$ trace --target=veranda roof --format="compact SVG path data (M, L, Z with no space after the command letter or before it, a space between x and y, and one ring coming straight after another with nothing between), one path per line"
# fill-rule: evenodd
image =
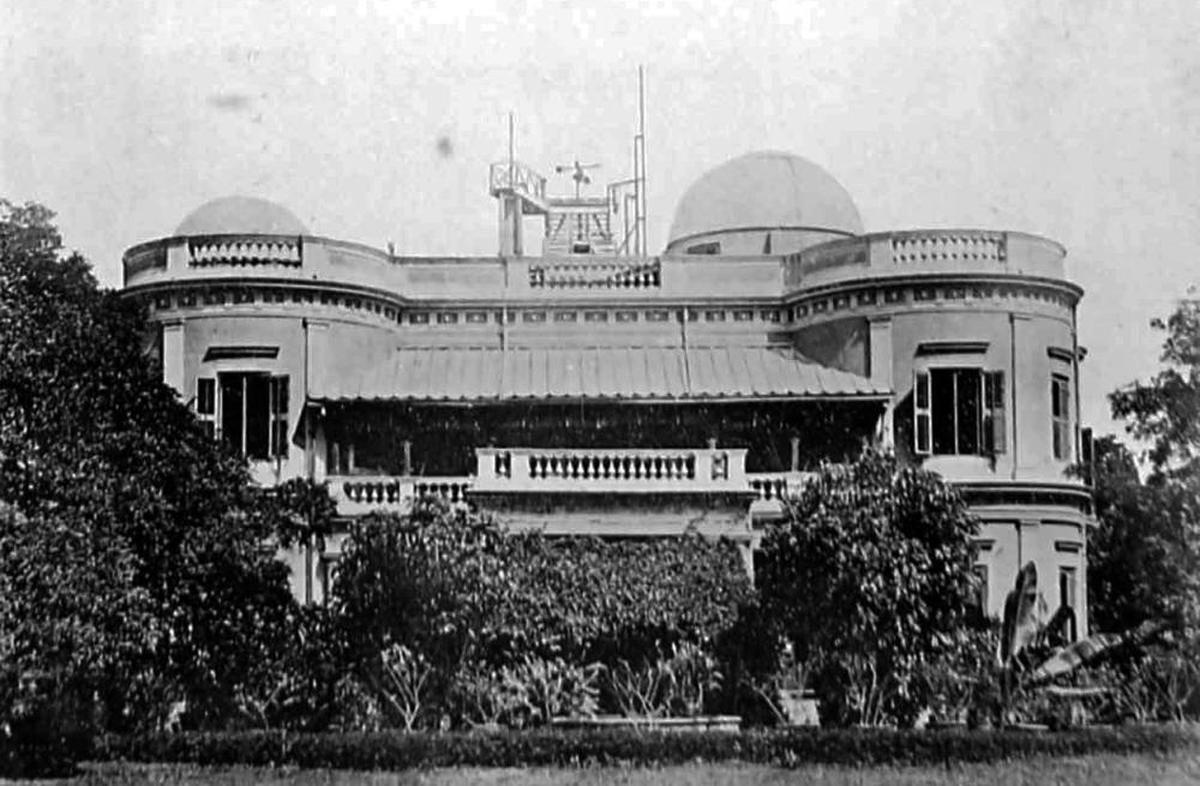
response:
M342 371L325 368L311 386L310 398L328 401L396 401L457 403L554 400L679 401L823 399L884 399L891 392L856 374L825 367L785 347L721 346L709 347L476 348L402 348L387 359Z

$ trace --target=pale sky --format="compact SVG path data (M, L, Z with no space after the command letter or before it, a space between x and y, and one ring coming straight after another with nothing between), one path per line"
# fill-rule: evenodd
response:
M603 163L597 181L626 178L636 120L636 65L647 68L649 249L661 251L678 197L702 172L751 149L780 149L802 155L829 170L853 195L868 230L953 227L1023 230L1048 236L1068 247L1068 275L1087 290L1080 311L1081 342L1091 350L1082 375L1084 422L1112 432L1105 393L1156 370L1161 337L1149 329L1200 275L1200 3L1073 0L746 2L244 2L0 0L0 197L41 202L55 210L67 243L90 258L103 285L120 286L120 253L137 242L168 235L191 209L214 197L235 193L269 198L293 210L313 232L413 254L490 255L496 252L496 207L486 192L486 165L507 155L507 112L516 113L518 157L546 173L575 158Z

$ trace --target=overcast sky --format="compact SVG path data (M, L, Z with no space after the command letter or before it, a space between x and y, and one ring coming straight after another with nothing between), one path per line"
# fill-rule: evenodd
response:
M1200 3L1013 0L959 2L840 0L820 3L532 2L219 2L0 0L0 197L41 202L56 210L67 242L92 260L102 284L119 286L122 249L171 232L191 209L213 197L239 193L273 199L293 210L313 232L415 254L495 254L496 209L486 190L486 164L507 154L507 112L516 113L518 157L546 172L571 159L602 162L598 180L626 177L636 119L636 64L647 67L649 249L661 250L677 198L703 171L746 151L771 148L794 152L821 164L851 192L869 231L925 227L974 227L1023 230L1055 238L1069 249L1068 275L1087 290L1080 312L1081 342L1090 349L1083 376L1084 420L1113 431L1104 393L1156 370L1161 336L1148 328L1150 318L1167 314L1200 274Z

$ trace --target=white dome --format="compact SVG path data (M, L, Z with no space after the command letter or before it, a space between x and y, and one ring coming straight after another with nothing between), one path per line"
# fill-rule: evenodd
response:
M293 213L278 204L263 199L239 196L230 196L211 200L191 212L176 229L175 236L234 234L260 234L301 235L308 234L307 229Z
M762 230L783 230L852 235L862 234L863 228L860 216L847 191L821 167L799 156L777 151L757 151L735 158L707 172L686 191L678 204L669 234L668 247L696 238L717 233Z

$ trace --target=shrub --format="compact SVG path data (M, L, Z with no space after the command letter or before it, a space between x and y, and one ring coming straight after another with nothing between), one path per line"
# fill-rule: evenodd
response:
M426 710L430 694L430 684L434 669L423 656L402 645L394 644L384 650L380 656L381 665L377 691L379 696L398 718L404 731L409 732L413 730L420 715Z
M764 612L775 619L799 656L816 665L816 687L832 720L842 723L911 723L922 707L919 667L935 658L969 617L973 579L972 539L979 527L957 490L930 472L899 465L893 457L867 451L856 463L844 466L826 465L788 506L787 520L765 534L760 555L759 584Z
M460 724L468 726L523 728L527 726L548 724L555 718L577 718L594 716L598 707L600 664L576 666L559 659L547 660L528 655L519 662L499 669L476 666L460 673L453 692Z
M672 645L669 654L664 654L653 660L645 659L637 666L622 658L608 670L608 689L616 708L626 717L692 717L700 715L704 711L706 698L720 687L722 676L715 658L701 646L691 642L679 642Z
M969 722L973 725L988 724L995 720L998 701L998 668L995 657L997 641L996 632L990 628L978 629L964 629L954 636L948 647L920 668L919 675L926 703L930 711L930 720L937 723L956 723Z
M326 609L314 606L296 607L274 632L275 640L271 655L254 666L246 680L235 688L235 704L237 713L231 720L232 725L262 729L280 728L301 731L322 731L346 712L355 712L354 687L345 683L349 659L344 634L337 619Z
M560 659L569 663L614 662L621 657L634 662L657 657L659 641L669 647L684 641L710 640L732 626L752 590L735 546L727 542L707 540L695 534L637 542L615 542L584 538L553 540L536 533L509 535L487 517L435 505L419 505L408 515L375 515L356 522L346 543L333 590L335 608L351 638L354 661L367 664L389 643L399 643L422 655L442 675L455 675L464 664L497 669L520 663L528 656L550 662Z
M484 767L571 766L619 763L641 767L695 762L736 761L793 766L812 763L838 765L911 765L1001 761L1037 756L1080 756L1101 753L1128 754L1162 754L1200 749L1196 730L1177 726L1132 726L1035 733L1012 730L969 731L960 729L936 731L873 729L768 729L736 733L660 733L626 729L575 731L544 729L514 733L478 734L301 734L273 732L161 734L107 739L98 758L214 765L290 766L369 770L462 766Z

